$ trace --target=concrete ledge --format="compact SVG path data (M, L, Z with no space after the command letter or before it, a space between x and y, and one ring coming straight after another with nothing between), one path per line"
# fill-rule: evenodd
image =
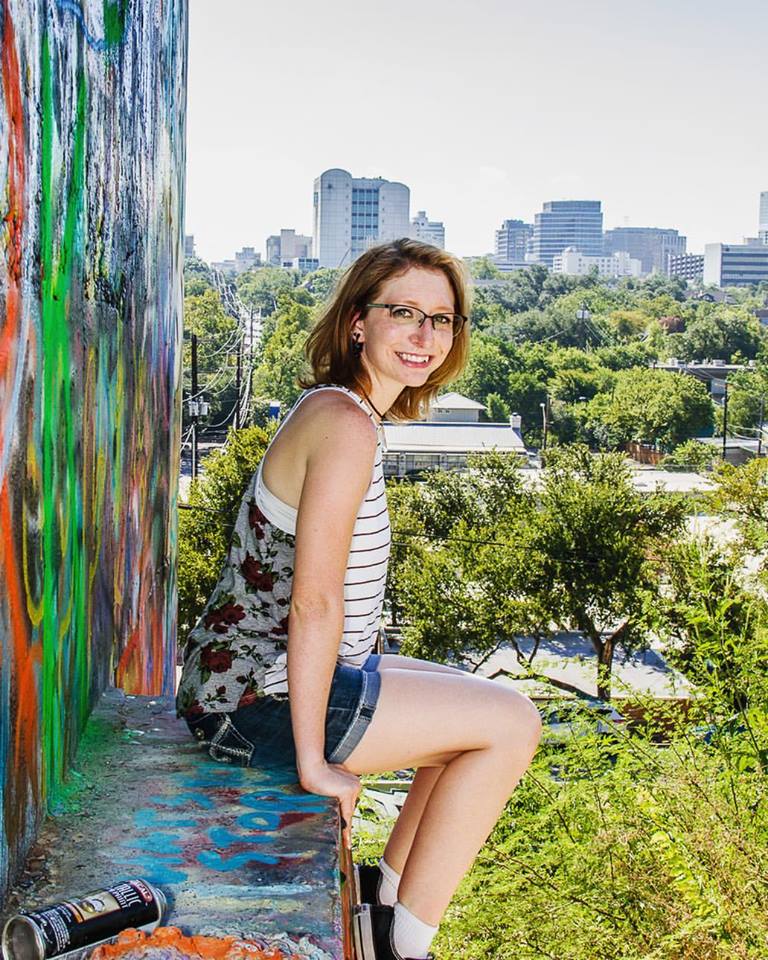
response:
M137 876L159 885L169 899L169 914L163 922L181 927L184 932L216 936L287 937L301 957L341 959L350 955L340 891L338 811L335 802L306 793L272 773L216 763L193 742L186 725L175 718L171 700L127 696L117 689L106 692L93 714L81 743L64 808L46 820L24 875L3 903L3 916Z

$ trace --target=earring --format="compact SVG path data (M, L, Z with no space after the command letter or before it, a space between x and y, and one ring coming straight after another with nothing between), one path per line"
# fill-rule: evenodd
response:
M363 347L363 343L360 339L359 334L356 333L352 336L350 349L353 357L358 358L362 357Z

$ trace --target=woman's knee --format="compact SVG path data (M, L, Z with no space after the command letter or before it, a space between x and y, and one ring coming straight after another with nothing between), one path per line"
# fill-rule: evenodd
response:
M536 748L542 735L542 721L539 711L531 699L517 690L503 690L503 695L496 711L497 721L494 725L497 745L507 749L512 745L522 749L529 749L532 753Z

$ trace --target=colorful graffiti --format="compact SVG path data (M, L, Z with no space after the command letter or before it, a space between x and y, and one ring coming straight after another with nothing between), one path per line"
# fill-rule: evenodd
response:
M54 800L90 709L103 688L113 682L134 693L170 693L175 669L175 532L181 316L181 276L187 14L185 0L0 0L0 177L2 220L0 227L0 895L33 834L47 803Z
M36 845L44 852L41 872L15 889L0 917L108 886L138 876L161 889L169 904L163 922L199 936L225 938L233 936L280 947L285 958L296 956L310 960L342 960L350 955L344 913L350 885L340 885L340 840L338 807L334 800L302 792L292 773L215 763L190 735L185 724L176 719L173 698L128 697L115 689L106 693L91 716L75 762L76 775L61 814L46 820ZM163 943L144 956L182 957ZM222 946L219 942L218 960L224 960Z

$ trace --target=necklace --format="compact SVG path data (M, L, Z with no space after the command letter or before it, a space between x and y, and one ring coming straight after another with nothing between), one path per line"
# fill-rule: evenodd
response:
M379 417L380 421L384 419L384 415L380 412L372 402L365 391L361 387L361 391L364 398L373 411Z

